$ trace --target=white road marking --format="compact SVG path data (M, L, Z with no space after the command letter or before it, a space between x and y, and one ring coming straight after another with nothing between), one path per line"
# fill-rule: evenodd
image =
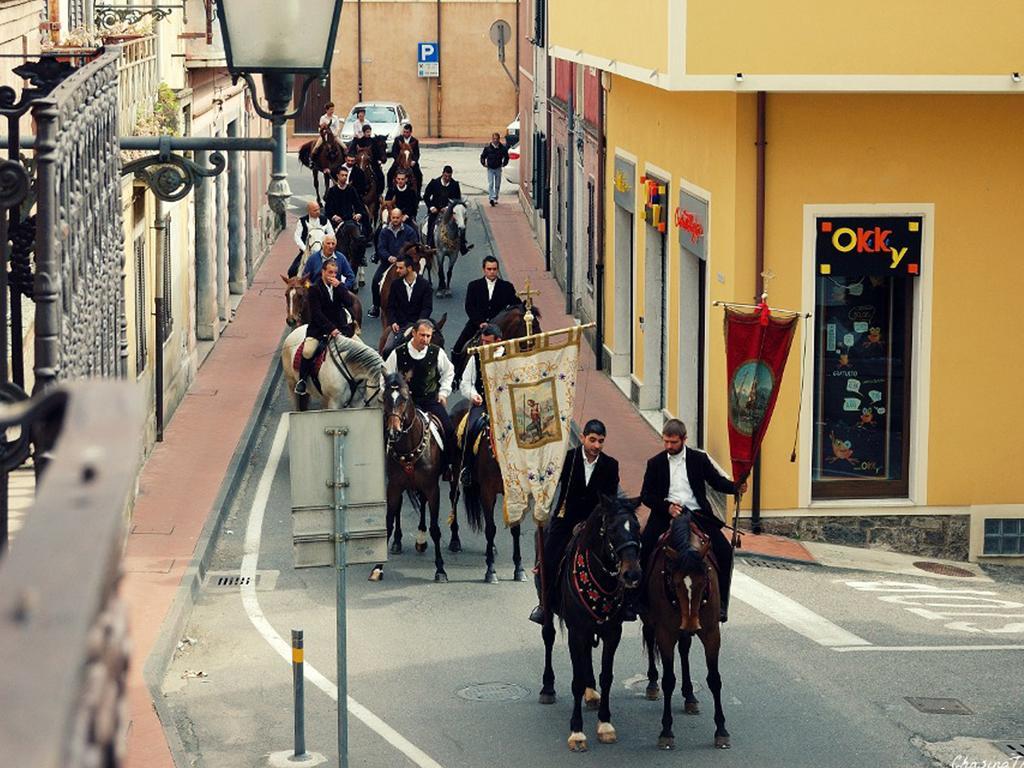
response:
M760 612L819 644L826 647L871 646L870 642L849 632L781 593L759 582L739 570L733 574L732 595Z
M839 653L849 652L911 652L934 651L1017 651L1024 650L1024 645L949 645L927 646L871 646L843 647L835 647L831 649Z
M250 577L249 585L240 587L242 602L253 626L290 667L291 664L291 646L277 632L266 618L259 604L255 589L255 574L258 562L263 520L271 488L286 442L288 431L288 413L284 413L280 418L266 465L256 490L245 536L241 575ZM422 768L443 768L442 766L364 706L349 696L347 700L348 711L384 739L416 765ZM336 702L338 698L337 686L313 667L307 661L304 665L305 677Z

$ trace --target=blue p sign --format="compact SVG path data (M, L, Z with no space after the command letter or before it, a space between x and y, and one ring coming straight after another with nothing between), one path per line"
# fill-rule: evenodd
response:
M435 63L439 62L439 45L435 42L419 42L417 50L417 63Z

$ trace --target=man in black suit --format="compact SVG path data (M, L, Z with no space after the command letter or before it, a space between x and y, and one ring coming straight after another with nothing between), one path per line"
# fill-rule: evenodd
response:
M540 604L533 609L529 618L536 623L543 624L545 612L550 610L557 595L557 581L561 562L575 526L587 519L603 495L617 496L619 481L619 465L615 459L603 453L607 427L600 421L593 418L584 425L581 446L567 452L559 480L560 489L554 512L545 532L541 581L544 593Z
M370 236L371 226L366 208L361 197L354 186L349 181L348 169L343 165L336 173L336 185L332 187L325 193L324 200L327 214L333 225L338 229L344 221L353 221L359 224L365 236Z
M344 167L348 170L348 184L354 187L361 200L365 197L368 185L366 175L359 166L355 164L356 156L353 154L346 154Z
M407 254L395 264L399 279L392 284L388 298L388 317L391 322L392 336L385 348L390 350L397 342L397 334L420 319L429 319L432 313L432 290L430 284L418 275L419 263L413 256Z
M434 231L441 212L445 210L451 201L462 199L461 186L453 177L453 168L449 165L444 165L441 176L430 181L423 193L422 198L428 209L428 218L427 241L431 247L436 247ZM464 232L460 246L461 253L464 255L474 246L465 244Z
M413 136L413 127L411 123L407 122L403 124L401 135L394 138L389 155L394 161L392 169L398 168L398 158L404 150L409 150L409 159L417 190L422 192L423 184L423 178L419 163L420 159L420 146L417 138Z
M722 493L731 494L746 492L746 482L739 486L723 474L705 452L685 446L687 434L685 425L679 419L671 419L663 426L662 435L665 450L648 460L641 492L641 500L651 511L641 538L641 553L645 578L648 571L647 565L660 537L671 526L672 520L685 512L690 512L695 523L708 535L719 567L719 581L721 597L721 623L726 621L732 570L733 548L722 531L725 523L715 516L707 497L706 484Z
M459 381L466 364L465 346L484 326L509 305L520 303L514 284L500 278L498 261L493 255L487 255L482 262L483 276L468 283L466 291L465 308L468 320L452 349L452 359L456 372L456 382Z
M399 170L394 176L394 183L390 185L384 197L385 201L393 202L403 213L410 224L415 227L420 203L420 198L418 192L408 181L408 173L404 170Z
M324 261L320 278L310 288L308 296L310 319L303 344L300 364L299 377L294 390L295 394L301 396L307 394L306 378L312 374L313 362L322 343L338 334L352 335L346 312L352 305L352 297L338 278L338 266L335 258L329 258Z

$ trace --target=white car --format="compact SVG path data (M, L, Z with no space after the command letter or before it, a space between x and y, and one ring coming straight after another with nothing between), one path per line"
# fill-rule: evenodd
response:
M356 119L356 113L360 108L365 110L365 121L372 127L374 136L385 136L389 145L401 132L402 124L410 121L409 116L403 105L397 102L360 102L353 106L342 127L341 136L342 142L347 145L354 138L354 126Z
M509 161L505 167L503 174L504 178L508 183L518 186L520 178L520 164L521 158L519 144L514 145L508 149Z
M508 125L506 129L506 142L509 147L519 144L520 134L520 115L517 114L516 118L511 122Z

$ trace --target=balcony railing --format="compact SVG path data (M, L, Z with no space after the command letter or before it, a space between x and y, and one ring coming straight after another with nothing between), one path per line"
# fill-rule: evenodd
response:
M121 46L121 58L119 64L119 135L132 135L138 116L151 114L157 94L159 83L155 34L118 41Z

